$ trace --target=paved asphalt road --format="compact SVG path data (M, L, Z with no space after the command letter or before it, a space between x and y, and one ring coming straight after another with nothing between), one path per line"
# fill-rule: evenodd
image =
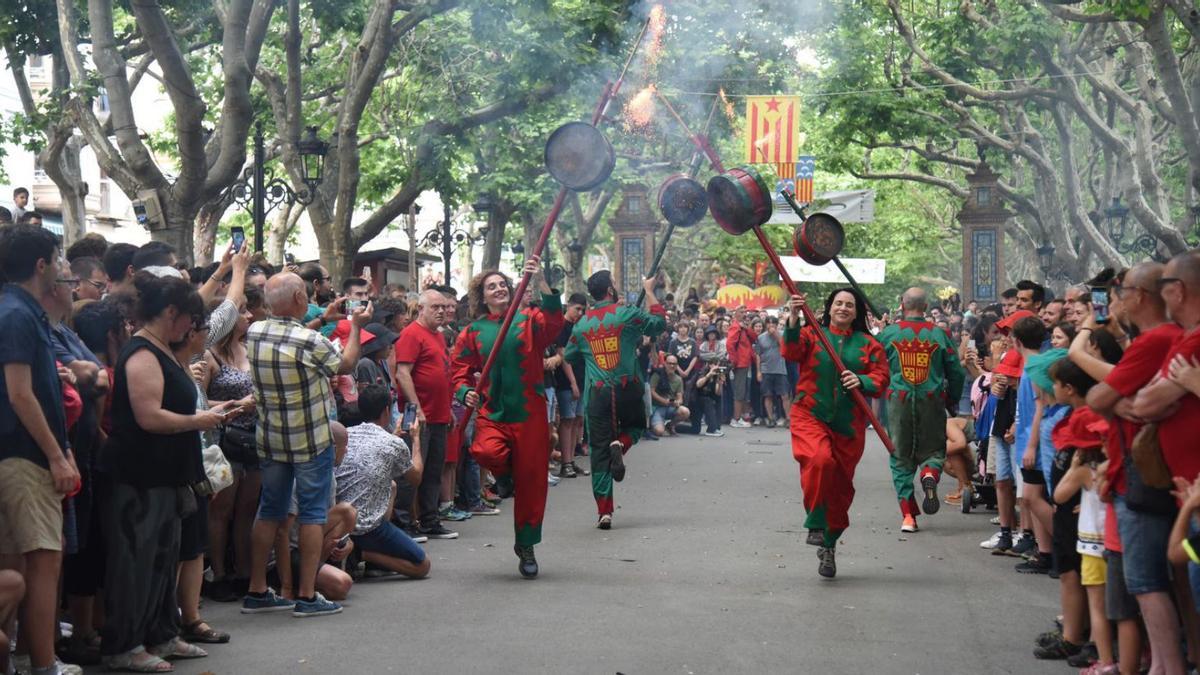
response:
M586 477L566 481L551 489L543 544L537 548L542 576L531 582L517 576L509 504L500 517L477 517L459 525L461 539L426 544L434 566L429 580L367 581L354 589L342 615L301 620L286 614L242 616L234 604L205 603L205 615L213 624L234 634L232 644L211 647L209 659L177 663L177 672L230 674L303 673L755 673L886 674L1067 673L1066 664L1036 661L1031 654L1033 636L1049 627L1057 610L1058 582L1014 573L1015 558L990 556L977 545L993 531L984 512L964 515L951 508L921 520L922 532L902 537L884 451L873 435L858 472L851 524L839 547L837 580L819 579L815 549L805 545L798 473L784 430L728 430L725 439L682 437L638 444L629 456L629 475L617 488L618 509L613 531L594 530L594 507Z

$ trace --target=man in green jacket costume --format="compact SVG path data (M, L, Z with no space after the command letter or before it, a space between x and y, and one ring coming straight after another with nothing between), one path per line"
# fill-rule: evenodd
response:
M901 531L917 532L916 516L920 513L914 495L913 479L919 469L924 498L921 508L929 515L939 510L937 487L946 454L946 427L947 411L954 415L966 376L950 337L944 330L924 319L928 304L925 290L916 287L907 289L902 298L903 319L883 329L877 336L888 356L891 376L887 398L889 430L897 451L888 458L903 520Z
M646 429L645 389L637 358L637 351L643 336L657 336L666 328L665 311L653 293L654 278L643 280L649 311L636 306L619 304L620 295L615 287L610 270L602 270L589 277L587 284L588 292L596 302L576 324L565 351L566 360L586 365L586 382L582 392L592 477L592 487L599 514L598 527L606 530L611 528L613 510L613 481L621 482L625 474L624 455Z

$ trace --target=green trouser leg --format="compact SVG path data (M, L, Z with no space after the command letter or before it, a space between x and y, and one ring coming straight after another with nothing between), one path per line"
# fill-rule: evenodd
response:
M893 396L887 402L890 435L897 451L889 457L889 465L898 500L903 503L912 500L914 496L913 480L920 470L931 469L939 478L946 454L946 415L944 406L939 397L916 398Z
M599 515L612 514L614 509L613 496L613 480L611 472L611 448L607 443L597 444L589 442L589 457L592 475L591 480L593 493Z

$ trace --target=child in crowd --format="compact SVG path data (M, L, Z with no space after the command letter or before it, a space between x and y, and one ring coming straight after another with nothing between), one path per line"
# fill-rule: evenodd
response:
M1119 672L1114 656L1111 627L1106 612L1106 564L1103 556L1105 536L1105 509L1098 492L1100 473L1097 466L1103 461L1102 445L1108 424L1086 406L1086 393L1095 384L1094 380L1069 360L1063 359L1051 366L1050 374L1053 379L1053 397L1058 404L1068 406L1071 412L1051 431L1054 446L1059 449L1059 456L1071 455L1069 467L1054 489L1054 502L1059 505L1055 522L1057 551L1059 515L1069 505L1078 504L1078 514L1067 515L1076 523L1075 550L1080 560L1079 581L1085 591L1092 638L1097 652L1097 661L1082 672L1088 675L1114 675ZM1056 468L1062 462L1056 457Z

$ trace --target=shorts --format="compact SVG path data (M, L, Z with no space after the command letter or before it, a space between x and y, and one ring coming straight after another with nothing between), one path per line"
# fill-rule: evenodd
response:
M1121 543L1123 551L1124 576L1128 592L1133 595L1171 591L1167 553L1169 535L1175 518L1136 511L1129 508L1123 496L1117 495L1114 500Z
M989 440L989 453L995 456L995 481L1009 480L1013 481L1019 495L1024 483L1021 475L1020 457L1015 455L1013 445L1002 438L993 436Z
M751 370L748 366L743 368L733 368L733 385L732 392L734 401L740 401L745 402L750 400L750 387L749 379Z
M1106 550L1104 555L1106 563L1105 609L1107 618L1112 621L1136 620L1140 614L1139 606L1136 600L1128 591L1126 587L1123 560L1123 554L1119 552Z
M1078 535L1078 515L1073 512L1078 500L1073 501L1055 508L1052 518L1053 533L1052 538L1053 567L1058 574L1063 574L1074 571L1079 572L1081 568L1081 554L1077 551Z
M574 397L571 388L561 388L556 390L556 395L560 422L574 419L579 416L579 400Z
M546 401L547 417L548 422L553 424L555 420L555 415L557 411L557 404L556 389L547 387L544 391Z
M777 374L764 373L760 385L760 392L763 397L776 396L787 397L790 393L786 374L781 373Z
M267 459L262 459L262 489L257 519L273 522L282 522L286 520L294 483L297 496L298 510L297 522L302 525L325 524L331 500L334 452L332 445L307 462L294 464Z
M674 406L655 406L651 418L651 427L662 426L669 422L673 421L679 409Z
M205 497L197 497L197 510L181 520L180 556L179 561L184 562L193 560L201 556L206 552L208 532L208 509L209 499Z
M352 536L355 546L360 550L366 552L373 552L390 557L404 560L414 564L421 564L425 559L425 552L405 531L388 521L385 521L378 526L365 534Z
M1106 584L1107 578L1107 566L1105 560L1101 557L1090 555L1081 554L1081 585L1086 586L1102 586Z
M1032 485L1043 486L1043 490L1046 483L1046 479L1044 473L1039 469L1028 469L1021 467L1020 472L1024 485Z
M0 554L11 555L23 555L37 550L63 551L63 521L62 496L55 489L51 472L31 461L21 458L10 458L0 461Z

